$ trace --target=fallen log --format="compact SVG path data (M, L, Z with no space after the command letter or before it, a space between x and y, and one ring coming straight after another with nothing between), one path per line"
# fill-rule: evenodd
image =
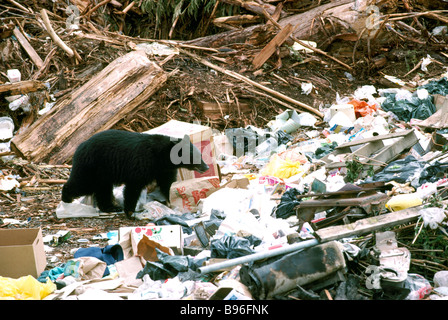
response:
M135 51L127 54L115 60L82 86L71 93L68 98L58 101L50 112L46 113L28 128L14 137L11 141L11 148L19 155L31 161L55 164L62 164L69 161L78 145L95 133L110 128L126 115L141 105L165 83L167 75L158 65L148 59L142 51Z
M271 25L266 25L257 25L241 29L228 31L208 36L202 37L187 41L183 42L183 44L193 45L202 47L206 47L217 48L237 43L241 44L242 43L255 46L259 45L265 42L270 39L275 32L275 27Z
M350 21L347 24L359 34L364 27L367 16L363 10L366 5L366 1L362 0L358 7L354 9L354 0L337 0L314 8L302 13L289 16L281 15L278 24L283 28L289 24L297 27L291 36L301 40L310 40L320 29L315 26L315 20L326 17L332 17L335 21L344 20ZM215 48L234 43L248 43L247 39L251 39L255 38L261 40L261 31L263 27L265 28L273 25L265 24L258 24L253 26L248 27L238 30L226 31L221 33L186 41L183 43L206 47L210 46ZM263 6L259 6L259 15L264 16L263 8L271 17L274 13L273 10L267 10ZM263 42L254 43L252 39L250 44L255 45L263 44ZM275 33L275 29L269 29L270 33ZM228 3L235 2L235 5L241 1L229 1Z
M265 4L260 4L254 1L231 0L219 0L223 3L227 3L228 4L241 6L243 8L247 10L262 16L263 9L264 10L265 10L271 14L272 16L276 10L276 6L264 3ZM280 17L284 17L288 14L284 11L280 11Z

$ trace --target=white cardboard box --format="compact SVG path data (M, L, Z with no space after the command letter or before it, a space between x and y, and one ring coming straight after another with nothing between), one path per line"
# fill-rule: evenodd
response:
M212 129L206 126L174 120L171 120L160 126L144 132L147 134L161 134L178 138L183 138L185 134L189 135L191 141L201 152L203 160L210 167L206 172L202 173L185 169L179 169L178 174L178 180L185 180L213 176L219 176L219 171L215 156L215 147L213 139Z

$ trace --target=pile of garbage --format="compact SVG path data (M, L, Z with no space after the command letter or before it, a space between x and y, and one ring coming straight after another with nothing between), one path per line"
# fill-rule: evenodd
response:
M448 107L448 81L443 77L413 89L377 89L372 86L362 86L349 97L341 97L327 109L323 109L324 121L320 121L311 113L288 110L278 115L262 128L251 126L210 133L211 129L205 126L177 122L165 124L171 129L184 125L194 127L208 143L213 142L211 163L217 170L206 176L181 179L171 187L170 208L164 204L157 191L151 192L143 191L134 217L139 225L120 228L101 235L107 242L107 246L89 246L74 250L72 259L40 272L36 277L28 276L18 278L0 277L0 297L10 299L120 299L137 300L172 299L180 300L343 299L363 300L376 299L436 300L448 298L448 268L444 256L430 261L413 258L413 243L438 240L444 246L431 249L437 252L443 251L448 239L448 229L445 196L447 183L446 138L448 124L439 121ZM72 204L59 203L55 215L61 219L104 217L111 214L99 212L88 196ZM42 238L46 246L56 246L71 237L68 231ZM411 271L422 262L431 272L432 278ZM411 231L412 241L406 244L396 239L406 230ZM1 178L1 184L5 189L14 187L6 176ZM122 189L116 187L115 195L119 201L122 196ZM4 125L2 134L8 135Z

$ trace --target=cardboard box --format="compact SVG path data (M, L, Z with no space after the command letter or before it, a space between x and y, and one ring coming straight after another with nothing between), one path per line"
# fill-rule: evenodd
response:
M150 226L124 227L120 228L119 231L120 244L124 251L126 257L135 255L137 252L137 246L139 242L145 234L150 240L160 243L163 246L173 249L174 253L182 253L184 240L183 239L183 231L181 225L174 225L154 226L148 225ZM129 250L131 250L133 254L128 254Z
M204 177L215 176L219 176L219 170L215 156L215 147L213 139L212 129L210 127L174 120L170 120L170 121L160 126L144 132L147 134L161 134L178 138L183 138L185 134L189 135L191 142L201 151L203 160L210 168L202 174L198 172L185 169L179 169L178 174L178 180L185 180Z
M36 278L44 271L47 263L46 258L43 241L42 232L40 228L31 228L29 229L0 229L0 276L4 277L17 278L30 275Z

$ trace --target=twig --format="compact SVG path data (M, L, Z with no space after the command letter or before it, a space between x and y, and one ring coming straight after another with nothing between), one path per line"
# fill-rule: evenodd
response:
M282 99L299 106L309 111L314 113L321 118L323 118L323 114L319 111L312 107L306 104L291 98L283 94L271 89L264 86L254 81L235 72L222 68L207 61L194 54L182 49L178 49L183 53L191 57L197 61L211 68L223 73L227 75L245 82L250 84L271 94Z
M42 68L43 64L43 62L39 55L36 52L29 42L25 35L16 27L17 28L14 28L13 32L15 36L23 48L36 66L38 69Z
M424 225L424 224L423 220L419 230L417 234L414 238L411 244L414 244L421 232Z
M21 9L21 10L25 11L29 13L32 13L32 11L25 7L13 0L9 0L7 1L14 5Z
M112 0L103 0L103 1L99 3L91 9L85 14L82 16L80 17L85 17L90 18L90 15L94 12L100 7L110 2Z
M48 54L45 59L41 68L32 76L32 80L37 80L41 77L43 73L45 73L48 68L49 64L57 49L56 47L53 47Z
M421 66L422 62L422 60L420 60L415 67L403 76L403 78L407 76L411 73L416 70Z
M41 12L42 18L47 31L55 43L69 55L69 57L74 57L74 56L80 61L82 61L81 57L77 54L75 56L75 51L73 50L64 43L55 32L51 25L46 9L43 9L39 12Z

